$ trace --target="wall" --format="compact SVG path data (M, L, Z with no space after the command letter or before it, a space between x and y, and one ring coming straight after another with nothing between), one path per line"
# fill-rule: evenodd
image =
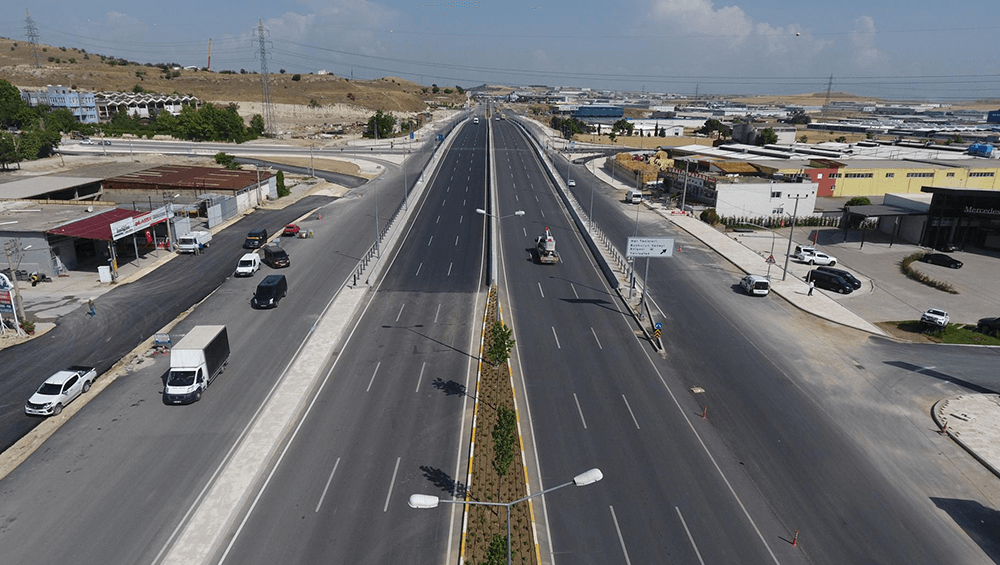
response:
M808 195L798 202L797 218L814 215L817 187L815 183L762 182L760 183L718 183L716 187L717 193L715 207L719 216L736 217L744 216L753 218L777 216L791 216L795 210L796 199L789 197L795 195ZM782 212L775 212L778 208Z

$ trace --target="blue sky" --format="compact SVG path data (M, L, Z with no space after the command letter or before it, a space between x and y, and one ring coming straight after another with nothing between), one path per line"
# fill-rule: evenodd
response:
M198 2L125 3L102 0L38 0L29 7L41 42L144 62L164 62L205 66L211 38L213 70L260 70L257 24L261 19L267 32L268 70L304 73L327 70L338 75L371 78L397 76L428 85L536 84L689 94L791 94L825 91L831 74L834 89L864 96L931 99L949 102L1000 97L1000 56L995 46L1000 24L993 1L974 0L952 5L921 0L811 2L676 0L627 0L558 2L524 1L365 0ZM7 6L0 36L25 40L24 7Z

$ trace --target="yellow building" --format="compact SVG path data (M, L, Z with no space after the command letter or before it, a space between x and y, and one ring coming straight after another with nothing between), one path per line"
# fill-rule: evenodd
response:
M755 165L765 170L786 175L805 174L818 184L818 196L850 197L857 196L879 196L889 193L920 193L923 186L1000 190L1000 161L988 159L923 160L857 159L834 160L830 159L815 159L808 161L797 160L781 161L754 161Z

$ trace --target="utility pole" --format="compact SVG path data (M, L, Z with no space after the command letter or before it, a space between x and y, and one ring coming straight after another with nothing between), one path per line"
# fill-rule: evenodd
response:
M688 180L688 173L690 161L685 161L685 175L683 184L683 188L681 205L681 209L682 215L685 211L686 201L686 191Z
M18 318L23 322L25 318L16 272L20 262L20 255L22 251L21 245L19 239L12 239L4 243L4 248L9 269L11 273L10 281L13 285L15 306ZM12 257L17 257L17 263L15 264Z
M39 38L37 26L30 16L30 12L26 9L25 31L29 41L30 49L30 55L33 61L33 65L36 69L40 67L40 56L38 48L38 40Z
M794 228L797 216L797 209L799 200L807 197L809 195L789 195L789 198L793 198L795 200L795 204L793 210L792 223L790 231L783 271L782 281L785 281L787 276L787 272L794 232Z
M273 120L273 105L269 88L268 80L267 57L265 35L265 30L261 20L259 20L258 30L259 51L259 55L261 63L261 72L260 70L262 93L263 115L265 123L265 134L273 135L275 131Z

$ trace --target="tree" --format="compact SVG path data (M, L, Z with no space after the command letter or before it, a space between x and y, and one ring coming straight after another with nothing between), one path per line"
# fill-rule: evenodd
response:
M501 321L498 320L494 322L492 330L492 340L489 351L487 353L487 360L496 367L498 367L509 359L510 351L515 343L515 341L512 337L512 330Z
M60 108L47 113L44 117L45 125L47 131L54 131L67 133L74 130L79 124L72 112L66 108Z
M858 196L850 199L845 205L846 207L867 205L871 205L870 199L864 196Z
M214 155L214 159L217 164L223 165L226 169L237 170L241 169L240 164L236 163L233 155L228 154L224 152L220 152Z
M801 143L807 143L808 141L808 136L804 134L799 136L798 141Z
M456 85L455 89L458 94L463 95L465 94L465 92L463 88L459 86Z
M776 132L771 128L766 128L758 134L756 141L757 141L757 145L761 145L772 144L777 143L778 138Z
M377 133L377 139L384 139L391 136L398 119L390 113L384 113L380 109L374 115L370 117L366 126L364 137L369 138L375 138Z
M300 81L301 79L301 75L299 74L293 74L292 79L294 81Z
M845 136L838 136L840 137L835 138L835 142L840 143L846 143L847 140Z
M708 208L700 213L700 219L704 222L709 224L713 226L719 222L719 217L717 211L713 208Z
M437 84L432 84L432 93L436 94L439 93L440 90Z
M621 118L621 119L615 122L612 127L612 133L624 133L628 135L632 135L634 128L634 124L630 122L625 118Z
M266 127L263 117L259 114L254 114L250 121L249 132L255 137L259 137L263 135L265 131Z
M290 194L290 189L285 185L283 171L278 170L276 174L276 190L279 198L287 196Z

